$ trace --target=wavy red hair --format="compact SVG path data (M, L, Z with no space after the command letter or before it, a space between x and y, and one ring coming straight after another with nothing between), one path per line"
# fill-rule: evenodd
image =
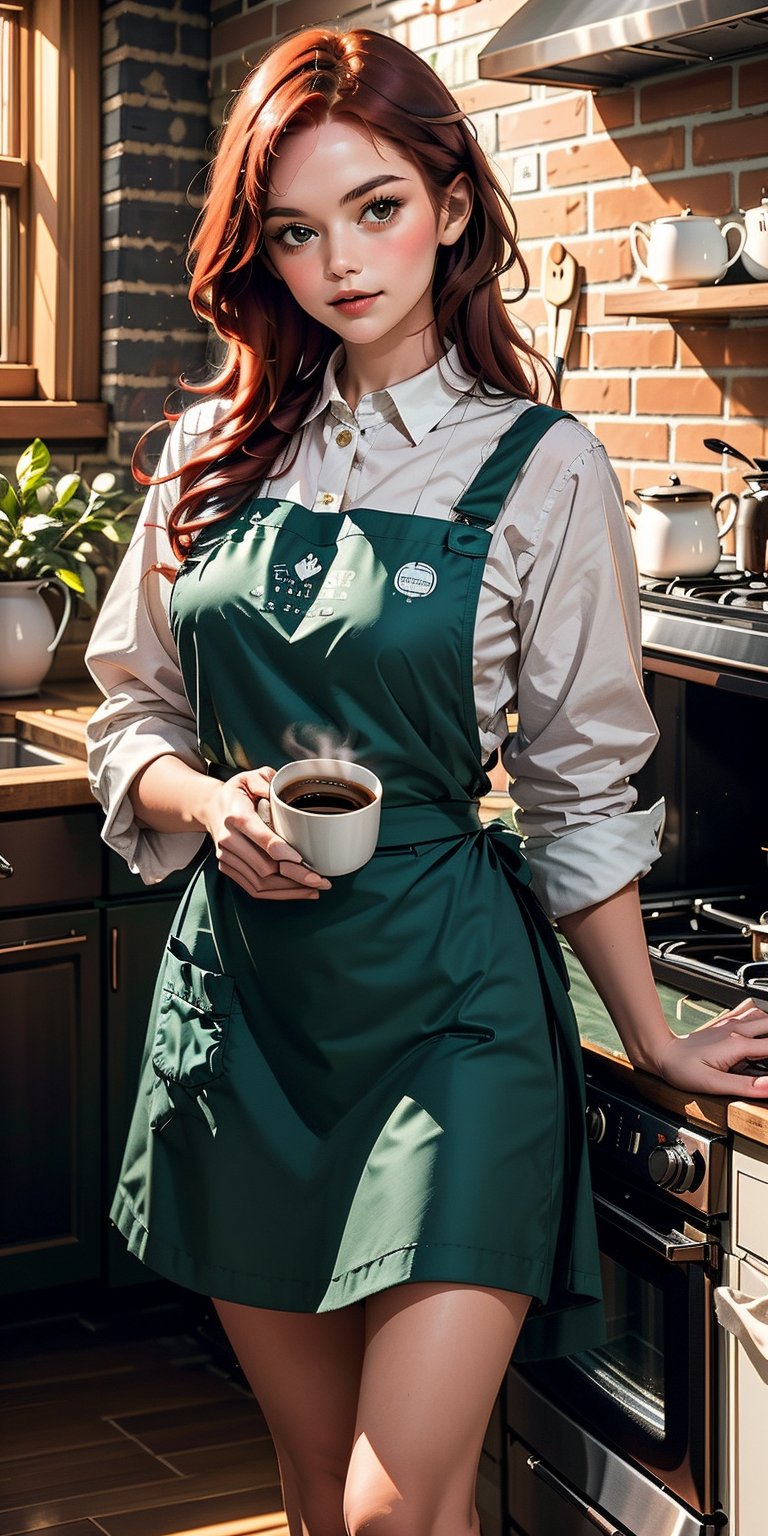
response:
M519 335L501 295L500 278L515 265L520 269L522 293L528 289L528 273L517 246L515 213L476 140L472 127L438 76L413 52L384 34L311 27L280 42L263 59L243 85L222 134L209 179L204 207L190 242L190 299L195 315L212 326L227 346L225 361L209 383L184 386L197 395L222 397L229 404L181 470L181 494L168 522L173 551L182 559L200 528L230 515L268 474L299 429L318 392L329 357L338 344L337 335L304 313L262 259L262 215L274 156L286 131L344 116L391 143L418 168L436 207L457 174L467 172L474 187L473 209L465 232L457 244L440 249L432 283L438 335L457 346L462 367L487 391L499 390L526 398L538 399L535 350ZM152 483L135 456L135 474L145 483Z

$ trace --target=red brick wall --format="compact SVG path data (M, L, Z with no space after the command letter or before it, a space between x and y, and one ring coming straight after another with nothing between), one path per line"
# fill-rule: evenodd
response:
M308 24L364 25L389 33L419 52L438 72L475 123L481 141L511 188L520 155L533 155L539 188L512 194L533 288L514 309L547 351L545 312L539 289L542 256L553 238L563 238L583 268L584 290L563 393L564 402L604 440L625 487L654 482L674 464L683 477L716 491L739 484L738 469L726 470L701 445L707 435L723 436L747 453L768 454L768 317L735 316L725 324L607 318L604 297L636 284L628 236L629 223L675 213L688 204L696 214L726 215L754 204L768 181L768 56L693 71L603 95L478 80L477 53L514 9L514 0L383 0L366 8L343 0L328 14L320 0L280 0L252 5L246 0L211 0L213 89L217 114L267 46L285 33Z

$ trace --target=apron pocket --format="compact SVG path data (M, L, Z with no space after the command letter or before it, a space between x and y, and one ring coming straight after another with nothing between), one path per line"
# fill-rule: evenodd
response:
M166 950L151 1059L156 1079L150 1112L152 1130L162 1130L177 1113L201 1114L214 1135L216 1126L207 1098L207 1089L225 1071L225 1055L235 991L234 978L204 969L192 961L180 940L172 937Z
M496 1033L491 1027L476 1025L458 1024L454 1026L448 1026L430 1038L446 1038L450 1039L457 1038L470 1040L479 1043L493 1043L496 1038Z

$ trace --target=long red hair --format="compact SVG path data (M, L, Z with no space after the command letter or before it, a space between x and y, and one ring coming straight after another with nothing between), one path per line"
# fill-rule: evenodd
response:
M468 173L474 189L473 210L461 240L439 250L433 282L433 298L438 335L457 346L462 367L486 392L497 390L536 400L538 353L519 335L502 298L499 278L517 264L522 292L528 289L528 272L517 246L515 213L476 140L472 127L438 76L415 53L381 33L310 28L277 44L248 77L224 128L211 171L204 208L190 241L190 299L195 315L212 326L227 346L225 361L209 383L184 386L197 395L222 397L228 404L181 471L181 493L168 522L173 551L182 559L201 528L230 515L268 474L301 425L318 392L329 357L339 343L336 334L304 313L262 259L262 213L279 140L288 130L344 115L386 140L418 167L436 207L459 172ZM146 484L151 481L134 456L136 476Z

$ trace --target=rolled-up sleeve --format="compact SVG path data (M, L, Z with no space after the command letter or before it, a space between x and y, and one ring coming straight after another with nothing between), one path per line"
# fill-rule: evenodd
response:
M635 810L637 792L628 780L644 764L659 736L642 688L639 600L636 567L618 483L600 444L581 428L568 424L581 441L580 451L559 469L538 509L529 539L516 549L517 589L512 598L519 638L516 698L518 729L505 743L503 759L511 778L535 890L552 917L564 916L609 896L646 871L658 856L664 809L662 801L648 810Z
M148 885L185 866L203 844L202 833L166 834L141 826L135 818L128 791L137 774L157 757L172 753L191 766L204 770L194 717L185 692L169 622L169 605L173 571L177 566L167 535L167 517L178 495L178 479L149 489L132 539L100 611L86 655L87 668L106 697L87 726L89 779L95 796L106 813L102 837ZM194 408L172 427L157 472L164 476L182 465L202 429L202 408ZM154 567L170 567L170 576Z

